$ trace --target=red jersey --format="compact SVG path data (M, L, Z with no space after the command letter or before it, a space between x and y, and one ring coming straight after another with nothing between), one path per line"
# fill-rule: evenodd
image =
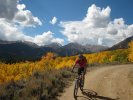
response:
M80 59L76 60L76 62L74 63L79 64L80 67L86 67L84 66L88 63L87 62L86 58L85 58L81 60Z

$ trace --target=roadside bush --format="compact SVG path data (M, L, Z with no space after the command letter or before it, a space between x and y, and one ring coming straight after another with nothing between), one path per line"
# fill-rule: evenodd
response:
M130 62L133 62L133 41L129 43L129 53L130 51L128 58Z
M0 88L1 92L0 93L0 100L31 100L31 99L38 100L51 100L51 99L56 97L57 96L59 92L63 92L64 87L67 85L69 80L71 80L72 76L72 73L67 69L63 69L59 70L53 69L54 70L42 71L38 72L34 72L24 83L23 80L17 81L9 82L6 84L1 85Z

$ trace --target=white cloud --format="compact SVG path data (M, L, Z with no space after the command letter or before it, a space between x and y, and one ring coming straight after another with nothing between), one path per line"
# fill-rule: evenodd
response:
M32 11L26 10L25 11L26 6L23 4L19 4L17 5L18 11L15 15L14 20L15 22L20 24L21 26L26 27L35 27L37 25L42 25L42 22L37 18L39 17L34 17L31 12Z
M131 25L126 25L123 18L119 18L112 20L114 21L109 20L111 19L110 16L111 9L112 8L108 7L102 9L93 4L93 5L88 8L88 11L85 18L82 19L84 20L78 21L72 21L60 22L60 26L64 28L65 29L61 30L62 34L66 36L67 37L69 42L77 42L83 44L97 44L102 45L111 46L119 42L128 37L133 35L133 24Z
M42 25L42 23L39 19L38 17L34 17L32 13L30 12L32 11L26 10L25 11L26 6L23 4L19 4L19 1L21 0L0 0L0 18L3 18L7 20L14 21L14 22L19 24L20 25L24 27L35 27L37 25Z
M0 18L5 18L9 20L12 20L13 19L16 12L18 11L16 7L17 5L18 0L0 0Z
M44 32L44 33L40 35L36 35L34 38L34 43L38 44L39 45L44 45L49 44L53 42L56 42L62 44L64 43L64 40L59 38L56 38L52 35L55 34L50 31L46 32Z
M27 7L23 4L18 4L17 7L18 10L23 10Z
M32 37L24 35L24 33L20 30L18 28L15 24L10 22L10 20L8 23L8 21L4 19L0 19L0 39L3 40L13 41L22 40L31 40L32 42Z
M57 18L56 17L52 17L54 18L50 21L51 25L52 23L53 25L57 23Z
M26 27L35 27L37 25L42 25L42 22L37 18L39 17L34 17L32 13L30 12L32 11L26 10L25 11L26 6L23 4L19 4L19 0L0 0L0 40L17 41L17 40L30 41L35 43L39 45L43 45L48 44L53 42L57 42L58 43L63 44L64 40L59 38L56 38L52 35L55 33L50 32L50 31L42 33L42 34L34 36L34 37L26 35L27 34L23 33L22 29Z
M45 32L39 35L37 35L34 37L33 37L26 35L20 30L19 29L14 23L7 22L5 19L0 19L0 30L1 28L0 33L0 40L4 40L13 41L21 40L33 42L39 45L44 45L49 44L55 42L62 44L64 43L64 40L59 38L56 38L52 35L55 34L50 31L46 32Z
M86 16L83 20L83 22L87 23L88 26L97 27L106 27L108 24L110 20L110 14L111 10L110 7L108 7L105 9L103 8L102 10L100 7L96 7L96 6L94 3L92 6L88 8L88 11Z

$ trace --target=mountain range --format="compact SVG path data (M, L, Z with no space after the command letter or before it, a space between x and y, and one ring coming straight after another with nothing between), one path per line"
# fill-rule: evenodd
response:
M10 63L24 61L32 61L39 60L42 56L48 52L53 52L60 56L71 56L83 53L92 53L107 50L109 50L124 49L128 48L128 43L132 41L133 40L133 36L131 37L130 37L109 48L109 47L98 45L92 45L86 44L88 45L83 45L76 43L70 43L66 45L62 46L61 44L56 43L52 43L48 45L40 46L34 43L26 41L6 41L0 40L0 61L8 62Z
M8 62L13 63L13 62L26 61L26 60L30 61L39 60L42 56L48 52L53 52L60 56L71 56L76 55L82 53L89 53L101 51L106 49L107 47L92 45L84 45L84 46L77 43L70 43L66 45L62 46L61 44L56 43L48 44L50 45L39 46L36 44L31 42L25 41L6 41L0 40L0 61Z

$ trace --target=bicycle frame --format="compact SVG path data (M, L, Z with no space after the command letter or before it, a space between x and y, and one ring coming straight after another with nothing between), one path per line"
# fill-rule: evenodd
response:
M84 72L82 72L81 76L78 76L75 80L74 91L73 96L74 94L74 98L78 97L77 96L79 86L80 88L80 89L83 93L84 81Z

